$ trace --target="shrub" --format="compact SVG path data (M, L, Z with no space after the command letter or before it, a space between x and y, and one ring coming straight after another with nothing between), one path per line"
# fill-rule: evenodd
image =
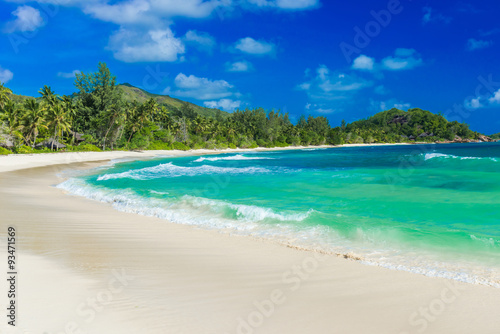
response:
M183 143L179 142L174 142L173 145L172 144L174 150L180 150L187 151L191 149Z
M230 149L237 149L237 146L235 144L231 143L229 143L228 146Z
M82 144L78 145L75 149L78 151L87 151L96 152L100 152L101 150L100 148L94 145L90 144L86 143L88 144Z
M0 148L0 155L5 155L12 154L13 152L5 148L1 147Z
M14 150L17 152L15 153L22 154L29 154L34 153L34 151L31 147L24 145L23 145Z
M284 142L275 142L274 145L276 147L287 147L290 145Z
M169 144L165 142L161 141L156 141L152 143L151 142L147 149L150 150L172 150L172 146Z
M146 149L150 144L149 137L141 133L136 133L133 137L129 145L129 148L133 150L136 149Z
M217 143L216 145L216 149L220 150L224 150L228 148L228 144L223 142L224 143Z

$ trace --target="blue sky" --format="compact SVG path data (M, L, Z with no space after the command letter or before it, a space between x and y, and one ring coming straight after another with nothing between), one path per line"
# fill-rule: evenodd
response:
M121 83L127 82L157 94L166 94L202 105L231 111L236 108L257 107L286 111L295 119L302 114L327 117L332 125L338 125L342 119L350 122L396 106L404 110L415 107L442 113L450 120L466 121L475 130L489 134L500 132L500 25L498 21L499 7L497 2L393 0L386 1L360 0L343 1L307 0L44 0L35 1L9 0L0 2L1 29L0 58L0 80L16 93L34 96L43 85L48 84L59 94L71 94L75 89L73 85L74 73L96 71L98 61L105 61Z

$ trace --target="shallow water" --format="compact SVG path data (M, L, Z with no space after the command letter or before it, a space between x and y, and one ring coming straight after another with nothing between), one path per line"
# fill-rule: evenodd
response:
M164 157L146 161L124 162L95 170L87 175L69 179L58 186L74 194L110 203L118 210L163 218L178 223L267 238L294 245L344 254L351 253L362 258L364 263L451 279L500 287L500 222L498 210L500 202L500 145L496 143L475 144L419 145L356 147L239 153L173 158Z

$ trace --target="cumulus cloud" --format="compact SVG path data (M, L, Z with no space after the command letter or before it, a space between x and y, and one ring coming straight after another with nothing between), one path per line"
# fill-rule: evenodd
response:
M418 53L413 49L399 48L395 50L394 55L383 58L379 64L374 58L364 55L358 56L353 62L352 69L368 71L380 71L385 70L392 71L409 70L414 68L423 64L423 61Z
M352 67L353 69L362 70L366 70L370 71L374 69L375 61L375 59L367 56L365 55L359 55L354 61Z
M25 32L30 31L34 31L45 24L39 10L34 8L30 6L25 5L19 7L11 13L16 17L13 21L7 22L5 29L9 33L17 31Z
M488 48L488 47L492 46L493 42L491 41L481 40L477 40L473 38L470 38L467 42L467 50L472 51L480 49Z
M185 47L182 41L174 36L174 34L169 28L162 30L151 30L146 33L139 33L134 30L131 30L122 28L110 37L108 48L113 51L114 57L119 60L126 62L152 62L157 61L172 62L177 60L179 55L185 53Z
M406 70L412 69L423 64L423 62L419 55L418 55L414 49L399 48L395 50L395 55L387 57L382 60L382 67L387 70L395 71Z
M231 63L226 63L226 71L231 72L247 72L253 70L253 67L251 63L247 61L239 61Z
M13 74L10 70L6 69L3 69L0 65L0 83L5 84L11 80L12 80L13 76Z
M211 51L215 46L216 45L215 38L209 34L204 32L199 32L194 30L190 30L184 35L183 40L186 44L190 44L195 46L202 50Z
M204 102L204 106L208 108L216 109L220 109L226 111L231 112L241 107L242 103L242 101L238 100L224 99L220 99L222 100L214 101L208 101Z
M246 37L241 39L237 41L234 47L241 52L253 55L266 55L271 54L275 52L275 45L264 41L258 41L250 37Z
M499 107L500 105L500 89L499 89L489 96L487 95L478 96L467 100L464 102L464 106L469 109L479 109L484 108Z
M349 101L362 89L372 86L372 82L352 74L337 71L331 72L326 65L320 65L316 70L315 76L309 80L299 85L298 89L306 92L310 100L312 106L317 106L316 112L321 108L325 112L330 109L334 110L339 109L331 105L331 101Z
M120 24L125 24L146 22L148 18L147 13L151 8L149 1L143 0L133 0L131 1L118 3L110 5L106 3L90 3L84 7L84 12L100 20Z
M207 78L199 77L192 75L188 76L180 72L176 77L174 81L176 88L174 91L169 87L163 92L166 94L170 94L181 97L193 98L199 100L215 100L227 98L231 96L238 96L239 94L234 91L234 86L223 80L212 80Z
M169 20L174 17L205 18L209 16L219 7L227 6L231 3L227 1L213 0L208 1L200 0L185 0L181 1L175 0L127 0L111 4L93 1L90 1L82 5L85 12L101 20L120 24L129 23L137 23L148 24L151 26L156 26L161 22L165 20Z

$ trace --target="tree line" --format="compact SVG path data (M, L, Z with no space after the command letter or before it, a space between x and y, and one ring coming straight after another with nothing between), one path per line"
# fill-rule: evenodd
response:
M426 142L452 140L458 136L465 139L477 139L480 134L470 130L467 124L447 121L443 116L419 109L411 109L406 112L395 108L349 124L343 121L338 127L331 127L326 117L301 116L296 125L292 123L288 114L277 111L266 111L262 108L239 110L226 115L218 110L213 117L200 116L187 102L178 109L159 104L153 97L144 103L128 102L123 98L122 91L105 63L99 63L98 72L76 74L75 85L77 92L71 96L58 96L48 85L39 90L40 98L29 98L20 103L11 100L12 92L0 83L0 144L7 148L0 148L0 153L25 153L42 152L58 149L63 145L65 151L90 151L124 149L209 149L275 147L330 144L403 142L422 141Z

